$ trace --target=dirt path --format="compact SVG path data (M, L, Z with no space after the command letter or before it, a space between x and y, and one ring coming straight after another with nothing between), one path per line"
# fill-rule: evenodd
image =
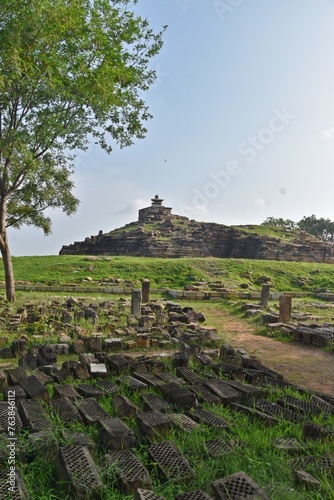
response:
M292 383L306 387L329 395L334 397L334 354L311 345L294 342L282 342L266 337L255 335L256 328L249 324L239 319L224 311L211 309L210 313L211 317L215 319L215 323L219 324L226 340L234 348L241 348L246 350L250 354L257 356L268 367L282 374L286 380Z

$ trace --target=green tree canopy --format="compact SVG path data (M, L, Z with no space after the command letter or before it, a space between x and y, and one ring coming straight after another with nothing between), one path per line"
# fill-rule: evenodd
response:
M150 59L161 50L163 30L154 34L147 20L135 15L127 0L15 0L2 0L0 6L0 247L5 268L7 299L14 300L15 290L7 233L7 226L20 227L23 223L41 228L47 235L51 230L51 220L43 213L46 208L60 208L67 214L75 213L79 201L72 195L73 149L86 150L90 137L107 152L111 152L113 141L123 147L130 146L135 138L144 138L146 132L145 123L151 116L139 93L148 90L157 76L149 66Z
M332 242L334 241L334 222L329 219L321 218L318 219L314 214L310 216L304 216L299 222L295 222L289 219L277 218L272 217L268 217L261 225L279 227L290 230L293 229L299 229L319 238Z

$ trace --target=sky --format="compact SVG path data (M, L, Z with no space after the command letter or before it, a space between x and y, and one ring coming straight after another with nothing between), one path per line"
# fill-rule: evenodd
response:
M68 217L59 210L49 214L53 221L52 235L46 237L41 230L26 227L8 230L12 255L57 255L62 247L102 231L107 232L137 220L139 209L150 206L152 197L158 194L174 214L184 215L192 219L229 225L259 224L269 217L280 217L298 221L309 214L334 220L333 188L334 183L334 0L139 0L136 11L148 20L155 32L168 25L162 50L151 62L151 66L157 73L157 81L144 97L154 118L147 123L148 132L145 139L136 141L130 148L120 149L116 144L109 156L93 144L86 152L79 152L75 161L74 194L82 201L76 214Z

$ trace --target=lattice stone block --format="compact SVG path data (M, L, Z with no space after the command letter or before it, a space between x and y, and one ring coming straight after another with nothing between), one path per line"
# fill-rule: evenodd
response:
M178 385L184 385L185 383L184 379L180 378L175 375L168 373L160 373L156 375L158 376L157 377L164 381L166 383L174 383Z
M204 381L201 377L188 367L180 367L176 369L176 371L177 375L185 380L187 383L195 385L203 385Z
M152 482L148 471L135 455L129 450L123 451L115 451L105 455L105 459L115 472L120 489L127 495L134 494L138 488L145 487L152 487Z
M7 500L7 499L14 500L29 500L30 498L29 494L25 485L20 471L16 467L16 470L8 477L8 470L4 469L0 471L0 499ZM12 491L7 490L9 487L13 487Z
M94 398L89 398L82 401L78 407L79 411L83 418L85 425L91 425L95 423L100 419L109 418L109 414L102 408Z
M227 430L230 428L229 423L224 419L208 411L201 408L197 408L188 413L191 418L200 423L202 423L210 427L217 428L221 428Z
M140 410L131 400L126 397L121 395L118 395L114 397L113 401L113 405L116 411L117 415L121 418L128 418L135 417L140 411Z
M266 413L272 415L277 418L282 418L291 422L301 422L301 416L294 412L286 408L280 406L267 400L262 399L255 402L255 404L257 409Z
M226 383L241 393L244 399L247 400L254 398L260 397L262 395L261 390L257 387L250 384L246 384L233 380L226 380Z
M74 494L78 500L85 500L88 498L101 498L99 491L103 485L98 470L88 449L83 446L77 446L67 445L69 446L60 447L57 461L56 474L57 480L67 482L72 494Z
M129 362L123 355L119 354L115 354L108 357L108 368L109 366L111 372L118 374L122 374L126 373L129 369Z
M30 432L33 433L54 427L51 420L45 411L41 403L38 399L27 399L20 402L19 411L20 416L24 427L29 429Z
M321 409L323 413L334 415L334 406L316 395L314 395L311 400L311 404L312 404Z
M93 398L98 399L103 396L103 392L97 387L95 387L89 384L81 384L76 387L78 393L85 398Z
M82 422L82 417L75 406L73 404L71 400L67 397L61 397L51 401L50 405L54 413L58 414L61 420L66 423L78 422Z
M277 418L271 415L264 413L259 410L247 406L241 405L237 403L229 403L229 408L237 412L240 412L245 414L254 419L262 421L266 426L271 427L278 424L279 422Z
M24 378L19 379L19 384L23 388L29 398L33 399L35 398L39 398L46 402L49 402L50 398L47 388L40 382L36 376L32 375L31 376Z
M190 432L196 428L198 427L198 423L197 423L189 417L188 416L183 414L171 413L169 416L175 425L180 428L184 431L186 432Z
M66 397L70 399L74 399L82 397L81 396L71 384L67 384L61 385L55 384L54 387L54 397Z
M159 496L157 495L152 491L144 489L139 488L136 493L133 500L165 500L164 497Z
M112 451L117 450L131 449L137 447L137 440L135 435L131 429L119 418L108 417L110 418L99 420L97 423L99 440L103 447Z
M213 392L220 397L223 403L227 404L230 402L239 402L243 399L241 393L222 380L217 378L213 378L205 381L205 386L209 388Z
M197 398L199 402L204 403L217 404L221 404L221 399L216 395L211 392L207 389L206 389L204 385L189 385L189 390L195 393Z
M195 491L186 492L182 494L175 496L175 500L213 500L213 498L203 491L199 490L193 490Z
M289 462L293 467L298 468L306 468L310 466L315 467L321 469L329 469L334 471L334 454L327 454L329 455L315 456L310 455L306 456L301 456L290 460Z
M28 377L24 369L20 367L16 367L18 368L14 368L8 369L6 371L9 385L17 385L21 379Z
M29 448L29 452L32 456L37 455L41 457L45 460L55 461L58 451L58 444L55 435L48 428L39 432L28 435Z
M278 403L285 406L289 409L293 411L298 412L305 414L317 414L321 413L321 409L317 407L317 406L300 399L294 397L289 395L287 395L282 399L278 401Z
M172 427L173 423L169 416L157 411L147 411L140 413L137 417L137 421L141 432L145 435L151 438L156 437L160 435L165 435Z
M117 393L118 387L118 386L110 381L105 379L103 379L97 383L97 385L102 391L107 393L108 394L115 394L116 391Z
M14 393L12 392L15 391L15 401L17 402L23 399L27 399L27 395L23 388L19 385L14 385L16 386L5 387L3 391L4 393L4 400L7 401L8 401L9 394L10 396Z
M185 409L189 409L198 407L198 402L195 393L191 391L185 387L180 387L173 383L169 383L164 385L159 388L166 399L175 406L179 408Z
M161 472L167 480L181 481L185 481L192 478L195 474L194 470L190 467L189 463L181 453L174 443L166 441L155 445L151 445L148 449L148 453L152 461L156 463Z
M22 428L22 422L20 417L16 406L8 405L8 402L0 401L0 433L4 431L7 435L8 430L8 426L15 428L15 433L19 433ZM10 420L13 420L14 425L11 426L9 421L9 409L14 412L14 416L10 416Z
M144 403L144 409L150 411L155 411L153 410L159 411L163 413L168 413L172 411L171 407L166 401L151 393L146 393L141 395L141 397Z
M216 439L214 440L210 440L205 442L205 445L207 449L210 456L212 457L216 457L228 454L232 452L232 447L229 445L224 441L220 439Z
M216 500L238 500L255 498L254 499L268 500L268 498L258 485L244 472L239 472L213 482L212 486Z
M156 376L157 375L147 373L143 373L136 371L134 373L133 371L133 376L140 381L152 387L158 387L164 384L165 382L161 379Z
M131 376L124 376L119 379L121 383L126 385L130 390L135 391L140 391L149 388L147 384Z

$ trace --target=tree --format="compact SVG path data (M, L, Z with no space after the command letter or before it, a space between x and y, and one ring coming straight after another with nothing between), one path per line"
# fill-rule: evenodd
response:
M265 221L260 224L262 225L269 226L280 227L287 230L295 229L297 226L295 222L289 219L277 218L272 217L268 217Z
M313 213L311 216L304 216L298 223L298 227L303 230L317 237L324 239L325 241L329 241L334 242L334 222L329 219L321 218L317 219Z
M60 208L68 215L76 211L79 201L72 195L73 149L85 150L91 138L109 154L112 148L110 142L116 142L121 147L130 146L135 138L143 138L146 132L145 123L151 116L139 92L149 90L157 75L149 67L149 62L162 48L162 37L165 27L158 34L152 31L147 20L142 18L129 9L127 0L15 0L1 0L0 9L0 248L4 263L7 300L15 301L14 277L7 233L8 226L19 228L24 223L40 228L47 234L51 232L51 219L44 214L46 208Z

